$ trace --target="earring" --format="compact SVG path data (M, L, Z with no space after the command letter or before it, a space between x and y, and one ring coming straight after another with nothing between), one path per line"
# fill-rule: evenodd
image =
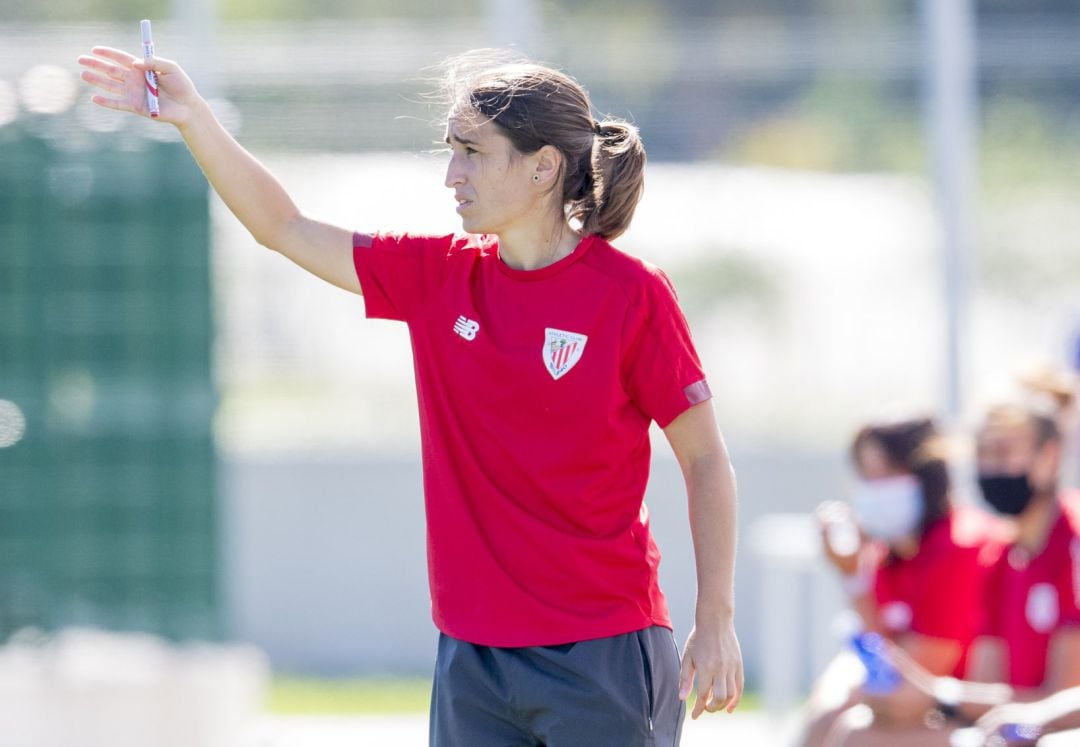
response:
M535 173L532 177L532 181L537 184L541 183L540 182L540 175Z

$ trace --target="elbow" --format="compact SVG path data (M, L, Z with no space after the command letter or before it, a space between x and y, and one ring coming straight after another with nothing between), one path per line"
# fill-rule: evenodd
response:
M258 232L252 231L252 237L259 246L269 249L273 252L281 254L282 243L279 235L274 233Z
M279 253L281 253L284 245L284 232L280 229L264 229L260 230L250 230L251 235L256 242L263 247Z
M719 482L734 486L736 479L734 467L724 452L719 450L703 452L688 459L681 465L685 479L689 482L708 484Z
M275 251L279 251L278 247L279 245L277 241L275 241L273 234L260 231L250 231L252 238L262 247Z
M288 237L300 227L303 221L303 216L296 212L295 214L270 222L265 225L248 227L253 238L259 245L276 252L281 253L288 244Z

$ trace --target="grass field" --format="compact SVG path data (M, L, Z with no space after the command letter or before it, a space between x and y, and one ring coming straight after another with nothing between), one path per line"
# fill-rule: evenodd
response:
M333 679L284 676L275 676L271 684L267 711L277 714L358 714L425 713L428 708L431 684L428 678L371 677Z
M275 676L271 685L267 710L275 714L354 714L427 713L431 684L428 678L371 677L365 678L317 678L286 676ZM738 711L757 710L761 705L755 692L745 694Z

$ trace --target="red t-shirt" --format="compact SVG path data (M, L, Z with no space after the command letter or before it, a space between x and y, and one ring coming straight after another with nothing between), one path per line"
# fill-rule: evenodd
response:
M354 240L354 258L368 317L404 320L409 326L416 374L424 471L429 576L435 625L448 635L478 644L508 647L558 644L619 634L654 625L672 625L657 577L659 557L643 501L650 463L649 422L665 426L683 411L711 396L671 283L658 268L622 253L598 236L585 237L570 256L536 271L513 270L499 258L496 237L459 234L435 237L378 234L369 247L359 233Z
M1007 683L1015 687L1040 687L1046 676L1049 642L1057 630L1080 626L1080 497L1080 493L1072 492L1061 496L1059 500L1060 514L1055 522L1043 551L1033 557L1015 544L1006 550L996 564L988 590L988 635L1002 638L1007 648Z
M881 623L891 635L900 635L910 632L930 637L957 641L961 646L961 656L952 674L961 678L965 672L969 648L984 626L983 600L990 572L1005 540L1000 522L994 517L973 508L956 507L946 517L929 526L922 538L917 554L910 558L883 560L877 570L874 589Z

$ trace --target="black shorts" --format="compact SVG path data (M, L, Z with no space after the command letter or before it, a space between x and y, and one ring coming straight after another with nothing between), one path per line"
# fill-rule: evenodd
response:
M685 705L678 698L680 656L670 629L653 627L612 637L554 646L498 648L467 643L443 634L439 640L431 703L429 740L431 747L670 747L679 744Z

